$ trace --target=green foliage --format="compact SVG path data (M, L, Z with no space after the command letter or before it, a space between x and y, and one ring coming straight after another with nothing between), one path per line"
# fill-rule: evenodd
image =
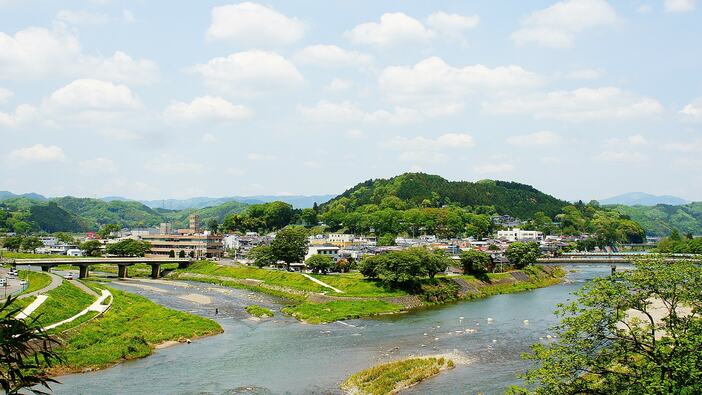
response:
M150 243L138 240L130 239L127 239L114 243L107 244L106 249L107 254L119 256L144 257L145 253L149 251L151 247Z
M685 238L680 237L676 230L674 230L670 237L662 239L658 244L657 248L658 252L663 253L688 254L702 254L702 238L685 237Z
M317 254L314 254L304 261L308 269L312 270L313 273L326 273L333 268L334 264L334 260L329 256Z
M295 216L295 211L290 204L278 201L267 203L250 205L240 214L230 214L224 220L222 226L225 231L234 232L244 232L251 231L262 232L280 229L294 222Z
M56 202L51 201L45 204L38 204L30 207L28 219L38 228L44 231L49 232L65 231L72 232L80 232L85 230L85 227L78 216L60 207Z
M19 271L19 278L28 278L28 287L21 293L30 293L44 288L48 286L51 282L51 277L44 273L33 271Z
M618 205L609 207L639 223L646 230L646 234L653 236L664 236L668 235L675 229L685 233L691 233L695 235L702 235L702 202L696 202L683 205L674 206L661 204L654 206L630 206Z
M577 292L577 301L559 306L557 313L562 320L554 329L557 341L533 346L533 352L526 357L538 363L525 376L529 389L514 389L513 393L556 394L693 394L702 392L702 321L698 314L702 305L702 269L697 262L660 262L653 259L637 263L634 270L621 272L609 277L593 280Z
M28 251L35 252L37 248L42 247L43 245L42 241L37 237L32 236L28 236L28 237L23 238L22 243L21 245L23 250Z
M32 226L28 223L23 221L18 221L13 224L13 229L16 234L24 236L28 235L32 230Z
M363 259L359 268L362 274L369 278L378 278L390 286L396 286L404 288L411 288L416 287L419 280L426 277L433 278L436 274L445 270L451 262L441 251L432 251L425 248L418 247L414 247L403 250L390 252L374 256L370 256Z
M520 269L526 266L535 264L540 255L539 244L535 242L515 242L509 245L505 253L511 264Z
M116 233L119 232L120 228L117 224L111 223L110 224L106 224L100 228L98 232L97 233L102 239L113 238Z
M116 200L108 202L99 199L66 197L63 197L50 200L65 210L78 216L83 219L89 229L98 229L102 226L108 224L116 224L122 227L135 227L154 226L163 221L163 217L152 209L136 201L122 201ZM68 230L66 229L56 229L59 230Z
M20 320L14 317L21 311L14 303L15 299L9 297L0 307L0 386L5 394L17 394L24 390L30 390L36 394L44 394L40 386L50 390L50 383L58 383L57 381L35 373L37 368L42 364L51 366L54 362L61 362L60 356L56 353L55 348L60 342L45 332L35 319Z
M22 245L22 242L23 238L19 236L8 236L3 239L3 247L10 251L19 251Z
M256 305L250 305L245 307L245 309L250 315L261 318L271 317L274 315L272 311L270 309L266 308Z
M52 290L47 293L48 299L33 312L29 317L36 317L38 323L44 326L50 325L67 319L77 314L94 302L95 298L87 294L77 287L64 280L60 286Z
M426 358L412 358L378 365L355 374L349 377L340 387L350 393L361 395L378 395L393 394L404 388L409 387L418 383L437 374L444 369L452 369L454 366L454 361L441 357L430 357Z
M87 256L92 257L97 257L101 255L101 251L102 243L98 240L88 240L80 244L79 248L84 251Z
M249 259L253 260L254 265L260 268L262 267L274 265L277 261L272 249L271 246L265 245L261 245L253 248L249 251L248 256Z
M324 303L313 303L305 302L297 305L286 307L281 311L298 319L312 324L316 324L371 316L386 313L398 312L403 308L398 305L376 300L350 300L348 301L335 301Z
M420 295L425 302L432 303L446 303L458 300L459 296L459 286L452 280L444 278L438 278L422 282Z
M271 247L276 260L281 260L288 263L302 262L307 252L308 242L308 235L306 230L302 227L292 226L294 227L288 227L276 233L275 237L271 243Z
M469 249L461 252L460 256L460 260L462 268L464 273L469 274L481 274L487 271L488 267L491 263L490 255L478 250Z

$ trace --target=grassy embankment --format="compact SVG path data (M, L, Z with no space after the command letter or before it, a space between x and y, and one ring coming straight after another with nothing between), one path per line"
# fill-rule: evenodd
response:
M249 267L224 267L211 262L197 262L189 268L176 270L170 278L199 281L262 292L287 299L292 303L281 311L308 323L321 323L347 319L367 317L380 314L396 313L405 309L400 305L393 302L392 298L410 295L406 291L384 287L380 281L366 279L359 273L352 273L329 275L314 275L314 277L344 292L336 293L311 281L298 273L294 273ZM549 273L535 265L521 271L528 275L528 281L518 281L510 273L487 274L479 278L467 275L461 276L479 292L462 295L465 300L498 294L524 291L554 284L560 281L564 273L560 269ZM436 279L425 279L414 293L424 305L441 304L459 300L459 286L449 277L438 275ZM312 293L323 293L341 299L319 303L307 300L307 295Z
M48 299L33 312L29 317L38 317L37 322L43 326L50 325L64 320L74 316L86 308L94 302L96 298L83 292L82 290L66 281L64 281L60 286L52 290L47 293ZM74 322L69 323L74 325Z
M251 315L255 317L262 318L271 317L274 315L272 311L270 309L256 305L250 305L245 307L245 310Z
M26 278L28 281L28 288L21 292L24 294L34 292L44 288L51 284L51 277L47 274L41 272L33 271L29 271L23 270L18 272L18 278L25 280Z
M181 341L221 333L223 329L215 321L167 308L154 303L143 297L114 289L109 289L114 297L112 308L102 316L83 325L62 334L63 344L58 351L64 360L47 372L54 375L105 368L122 361L144 357L150 355L156 345L168 341ZM100 288L95 284L90 285L94 288Z
M370 368L350 376L341 386L341 388L351 394L366 395L382 395L394 393L400 390L410 387L438 374L443 370L448 369L453 369L455 365L452 360L441 357L425 357L421 358L413 358L387 363Z
M3 251L3 258L8 259L66 259L79 258L81 257L76 257L64 255L52 254L39 254L23 252Z

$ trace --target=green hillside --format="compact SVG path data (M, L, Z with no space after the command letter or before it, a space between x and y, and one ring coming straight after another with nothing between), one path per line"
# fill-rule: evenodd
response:
M539 211L551 217L556 216L567 203L537 190L531 186L513 182L486 180L476 182L458 181L449 181L439 176L420 173L407 173L388 179L368 180L351 188L322 206L329 207L341 202L350 210L368 204L380 205L384 199L395 197L399 198L411 207L438 207L453 204L465 207L490 206L499 214L505 214L520 218L529 218Z
M670 234L673 229L677 230L681 233L691 233L694 235L702 235L702 202L695 202L684 205L680 205L674 206L661 204L654 206L626 206L622 205L608 206L619 212L628 216L643 226L646 230L647 234L654 236L665 236Z
M230 214L237 214L245 210L248 204L235 201L230 201L212 207L208 207L200 209L186 209L177 211L159 210L162 216L177 227L185 227L187 224L187 219L190 214L197 213L200 217L201 222L204 224L208 221L214 218L221 224L226 216Z
M133 227L154 226L163 221L163 216L156 212L152 209L136 201L115 201L107 202L98 199L67 197L50 199L55 203L62 208L81 217L90 229L96 229L106 224L116 224L124 226Z

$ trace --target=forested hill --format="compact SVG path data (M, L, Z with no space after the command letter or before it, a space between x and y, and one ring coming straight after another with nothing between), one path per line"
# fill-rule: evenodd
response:
M394 199L399 199L410 207L439 207L453 204L465 207L492 206L497 213L505 214L524 219L531 218L536 212L542 212L551 217L555 217L568 203L539 191L531 186L513 182L486 180L476 182L458 181L449 181L439 176L420 173L407 173L388 179L368 180L351 188L322 206L322 210L340 203L351 210L367 204L381 205L384 201L388 203Z
M683 205L671 205L659 204L655 206L627 206L621 205L611 206L607 206L631 218L641 224L649 235L658 236L668 236L674 229L683 234L690 233L694 235L702 235L702 202L695 202Z

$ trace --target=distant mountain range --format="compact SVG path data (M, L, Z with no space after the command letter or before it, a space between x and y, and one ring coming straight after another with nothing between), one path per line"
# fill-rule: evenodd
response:
M15 194L11 192L7 191L0 191L0 200L4 200L14 198L27 198L31 199L44 201L48 199L42 195L34 193L19 194Z
M654 206L660 204L670 205L674 206L679 205L684 205L690 202L679 197L667 195L655 195L642 192L631 192L612 197L605 199L598 200L601 205L615 205L638 206L636 205L645 206Z

